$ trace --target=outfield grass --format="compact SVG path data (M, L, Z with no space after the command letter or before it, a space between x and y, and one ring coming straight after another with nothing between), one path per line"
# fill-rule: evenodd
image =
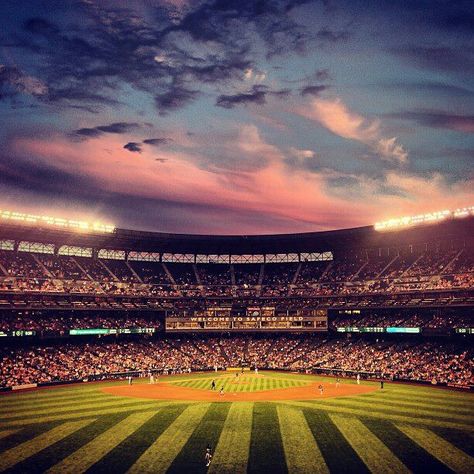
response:
M104 386L121 385L123 381L60 387L0 396L0 471L29 473L128 472L217 473L258 472L279 473L345 472L349 473L368 472L474 472L474 395L422 386L386 384L384 389L357 396L300 401L212 403L167 401L121 397L101 392ZM218 390L223 387L226 392L245 392L297 387L321 380L326 384L334 383L333 379L296 374L264 372L256 376L249 372L237 377L233 374L192 374L160 379L181 386L209 391L211 381L215 378ZM214 458L208 471L204 465L204 452L208 443L214 448ZM343 384L355 382L344 380Z

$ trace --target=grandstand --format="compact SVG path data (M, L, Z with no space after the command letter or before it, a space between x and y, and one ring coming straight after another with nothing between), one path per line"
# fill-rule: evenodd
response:
M449 219L380 232L377 226L315 233L253 236L213 236L151 233L119 229L83 232L70 228L3 220L0 227L0 299L2 347L1 386L6 388L27 383L49 383L109 377L130 372L203 370L240 364L289 370L310 370L322 373L363 373L367 376L473 386L471 338L474 326L474 216L461 219ZM104 351L108 353L107 362L99 362ZM89 363L79 363L86 352ZM124 352L135 357L123 357Z

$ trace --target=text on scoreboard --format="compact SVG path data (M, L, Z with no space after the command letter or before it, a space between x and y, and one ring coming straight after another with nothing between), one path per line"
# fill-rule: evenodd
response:
M226 312L219 310L194 311L194 314L184 316L176 314L166 317L166 332L192 331L202 332L211 331L324 331L328 329L327 310L319 310L274 311L274 308L247 308L247 310L235 312L230 309Z

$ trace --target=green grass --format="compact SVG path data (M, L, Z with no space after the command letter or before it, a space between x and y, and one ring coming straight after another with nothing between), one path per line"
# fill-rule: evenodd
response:
M104 386L123 385L123 381L61 387L0 396L0 472L86 472L90 473L161 472L182 473L226 472L275 473L298 472L424 472L437 473L474 472L474 395L422 386L386 384L385 389L357 396L300 401L212 403L159 401L115 396L101 392ZM330 384L331 379L300 374L264 372L257 378L251 372L238 377L232 374L191 374L159 379L181 386L208 391L213 378L227 392L248 392L304 386L313 382L323 380ZM216 452L209 471L204 465L204 453L208 443Z
M248 466L248 473L255 473L263 472L267 470L273 474L282 474L287 472L287 468L285 460L285 455L280 431L274 428L279 425L277 409L277 405L259 402L254 404L252 432ZM268 451L273 455L268 456Z
M261 375L256 376L251 373L238 374L238 376L232 373L228 374L220 375L214 377L210 376L206 377L181 379L170 382L181 387L186 387L203 390L210 390L213 379L216 384L216 390L219 391L222 387L225 393L244 392L250 392L288 388L306 386L310 384L311 380L304 379L294 376L291 378L285 377L277 378L273 376Z

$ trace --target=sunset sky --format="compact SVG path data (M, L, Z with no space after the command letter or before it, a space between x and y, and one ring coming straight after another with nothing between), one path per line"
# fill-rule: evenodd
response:
M474 5L472 1L410 1L202 0L76 0L1 0L0 9L0 209L106 221L122 228L184 233L247 234L313 231L367 225L386 218L474 205Z

